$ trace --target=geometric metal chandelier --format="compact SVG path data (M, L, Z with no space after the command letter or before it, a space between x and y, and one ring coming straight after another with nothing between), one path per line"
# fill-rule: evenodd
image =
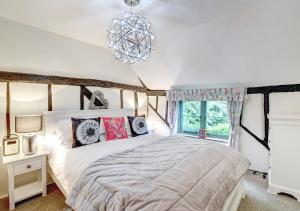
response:
M150 55L155 43L156 38L153 32L151 32L151 23L144 17L134 13L130 12L126 12L121 18L114 18L111 23L110 27L108 31L107 40L108 47L112 49L114 58L123 62L133 64L147 59ZM139 4L140 0L124 0L127 5L131 6L135 6Z

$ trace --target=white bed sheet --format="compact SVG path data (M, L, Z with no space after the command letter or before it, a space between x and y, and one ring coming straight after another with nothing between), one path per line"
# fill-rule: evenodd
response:
M68 196L76 181L83 171L92 163L98 159L108 155L130 149L147 143L153 141L158 140L163 138L163 136L152 134L148 134L136 137L130 137L127 139L102 142L86 146L70 149L64 147L60 145L58 141L53 137L46 137L43 143L44 146L50 153L48 157L50 167L54 175Z

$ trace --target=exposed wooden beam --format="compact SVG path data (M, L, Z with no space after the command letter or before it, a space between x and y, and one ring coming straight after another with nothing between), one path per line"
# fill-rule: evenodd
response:
M269 121L268 116L270 108L269 101L269 93L265 93L264 96L264 128L265 134L264 141L268 146L269 140Z
M81 94L84 98L84 96L88 98L86 99L89 99L90 100L93 94L89 89L84 86L81 86ZM95 105L100 106L102 106L102 104L96 97L95 101ZM84 105L83 107L82 111L84 109Z
M48 84L48 111L52 111L53 107L52 109L52 88L51 84Z
M269 145L268 147L268 143L264 142L264 140L262 140L253 133L247 128L241 124L240 127L241 125L241 129L242 128L250 135L260 143L267 149L270 150Z
M269 143L269 121L268 116L270 108L269 95L272 93L296 92L300 92L300 84L290 84L286 85L277 85L269 86L253 87L247 88L247 94L263 94L264 96L264 138L263 140L259 138L252 132L247 128L241 124L241 127L249 134L268 149L269 151L268 141Z
M169 127L169 123L159 114L151 104L150 102L149 104L150 108L154 111L157 116Z
M269 86L253 87L247 88L247 94L262 94L269 93L286 92L295 92L300 91L300 84L291 84L287 85L279 85Z
M80 86L80 110L84 110L84 93L82 92L84 92L83 88L84 90L84 86Z
M146 101L147 106L146 104L147 108L145 109L147 109L147 113L146 113L148 118L149 114L149 97L147 95L147 103Z
M3 82L18 82L33 83L48 84L65 85L86 86L94 86L108 88L120 88L120 89L136 91L141 92L146 92L146 89L144 87L132 85L125 84L108 81L92 79L73 78L69 77L53 76L48 75L28 74L23 73L11 72L1 71L0 69L0 81Z
M147 90L146 92L147 96L166 96L166 91L164 90Z
M120 93L120 108L123 109L124 107L123 95L123 91L121 88Z
M158 110L158 103L159 99L157 95L156 97L156 103L155 108L157 112Z
M6 84L6 134L8 137L11 133L10 116L10 85L8 81Z
M145 84L141 79L139 76L138 78L142 85L145 89L149 90L147 86Z
M134 92L134 100L135 114L137 117L138 113L138 97L137 92Z
M140 77L139 79L142 85L146 90L147 97L148 96L166 96L166 90L150 90L141 79Z
M166 105L165 116L165 120L168 121L168 101L166 101Z

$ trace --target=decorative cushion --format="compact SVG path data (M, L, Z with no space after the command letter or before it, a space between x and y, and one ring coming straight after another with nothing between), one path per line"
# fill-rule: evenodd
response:
M88 118L86 119L72 118L73 141L72 147L74 148L95 143L100 141L100 118Z
M123 139L128 138L128 135L125 126L125 118L123 117L112 118L108 117L103 117L102 120L105 128L106 134L106 140L108 141L116 139Z
M141 115L143 116L127 116L130 127L132 135L132 137L135 137L141 135L148 134L148 130L147 128L145 115Z

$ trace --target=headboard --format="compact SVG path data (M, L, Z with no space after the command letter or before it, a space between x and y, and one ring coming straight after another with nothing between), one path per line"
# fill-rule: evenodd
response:
M97 110L76 110L56 111L51 111L43 112L43 124L44 132L46 135L49 131L50 134L52 132L47 130L51 130L52 126L56 123L61 120L67 120L72 118L73 117L77 118L82 117L86 118L86 117L90 118L97 117L101 117L105 116L110 117L119 117L134 116L135 114L135 110L133 109L101 109Z

